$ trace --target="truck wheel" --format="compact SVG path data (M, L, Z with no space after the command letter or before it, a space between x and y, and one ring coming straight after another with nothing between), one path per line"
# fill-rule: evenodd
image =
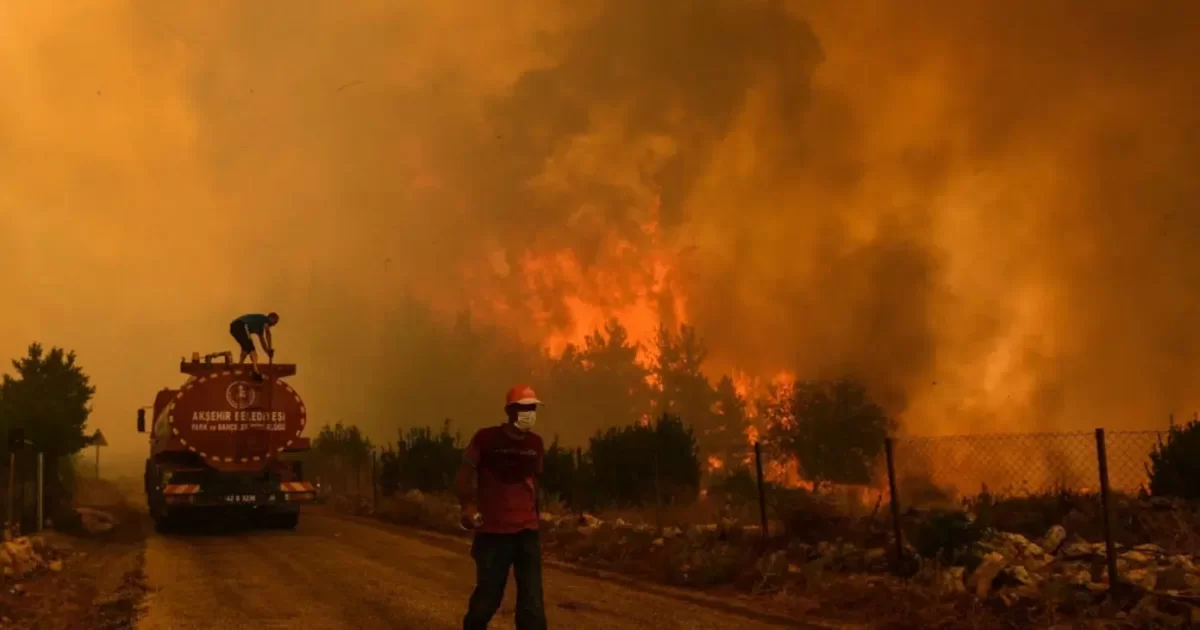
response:
M299 516L298 512L281 513L271 514L267 520L268 527L272 529L287 530L293 530L298 526Z
M156 533L163 534L168 534L173 532L175 523L165 514L159 514L154 519L154 526Z

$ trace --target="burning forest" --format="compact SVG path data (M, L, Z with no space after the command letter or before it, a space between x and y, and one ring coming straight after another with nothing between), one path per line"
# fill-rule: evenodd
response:
M114 381L95 403L102 417L141 395L119 378L154 362L149 348L194 346L172 330L206 329L253 302L286 314L289 353L336 376L302 383L313 410L378 433L453 419L469 429L494 421L496 394L520 379L547 383L547 429L576 444L599 430L651 416L702 378L712 392L678 403L689 420L712 414L722 442L750 443L770 430L760 408L777 376L807 382L859 381L903 436L1137 429L1162 426L1169 411L1200 408L1194 241L1200 233L1200 191L1192 171L1199 124L1195 3L1103 3L1086 12L1032 1L928 2L916 13L903 3L876 3L868 13L838 3L634 1L477 3L472 13L432 4L398 6L365 0L299 12L285 3L126 7L96 19L96 52L51 54L71 38L69 10L31 5L14 8L5 23L22 25L2 68L18 80L5 104L6 192L0 202L0 256L10 267L42 269L41 281L6 276L9 290L48 305L69 290L94 307L91 318L114 323L102 334L72 333L71 346L95 359L97 378ZM10 355L44 330L77 330L68 311L49 307L6 315ZM232 260L189 266L174 254L233 240L272 256L261 275ZM698 336L694 348L681 339L676 384L662 382L659 330L678 338L685 325ZM180 283L192 288L127 313L140 297ZM113 337L144 339L129 356L106 351ZM49 225L59 225L54 246L26 247ZM52 164L41 159L68 141L78 149ZM138 59L164 60L132 75ZM724 465L740 457L711 451ZM97 77L85 90L73 77Z

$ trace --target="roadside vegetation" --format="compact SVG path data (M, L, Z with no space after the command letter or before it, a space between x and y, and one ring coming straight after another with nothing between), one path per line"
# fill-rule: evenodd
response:
M75 518L72 506L75 470L72 459L91 439L87 424L95 390L74 352L56 347L47 349L40 344L30 344L26 355L11 362L12 371L0 377L0 472L7 481L10 456L15 463L14 479L17 483L17 508L21 529L30 532L36 524L35 496L36 454L40 451L44 455L46 515L55 522L66 523ZM18 437L21 443L9 443Z
M1109 590L1104 569L1103 515L1095 492L1068 489L1008 495L987 491L938 502L938 509L904 509L902 553L897 553L882 461L883 439L897 429L863 383L853 378L773 383L766 396L748 401L726 376L713 385L698 370L705 357L703 342L692 329L660 330L653 362L646 368L615 321L580 348L569 347L549 370L543 397L579 415L604 428L573 444L549 434L542 491L544 545L549 558L676 585L757 594L765 607L846 620L893 620L896 627L1044 627L1061 623L1123 623L1131 627L1182 627L1200 601L1200 572L1192 561L1200 551L1200 504L1192 503L1200 489L1195 463L1200 455L1200 430L1195 423L1174 429L1155 449L1147 470L1149 483L1141 495L1113 497L1116 546L1125 587ZM315 470L363 469L376 486L338 481L331 502L336 509L463 537L451 488L468 436L450 419L436 425L400 430L396 440L374 447L354 427L328 427L317 441ZM762 446L767 534L763 536L753 441ZM573 400L603 400L604 404L575 409ZM378 453L372 474L369 452Z

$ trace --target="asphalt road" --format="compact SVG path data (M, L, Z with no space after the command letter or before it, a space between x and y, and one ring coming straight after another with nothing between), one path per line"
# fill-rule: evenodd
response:
M148 591L139 626L140 630L259 629L393 629L450 630L458 628L473 584L474 568L463 542L319 512L304 514L297 531L247 531L200 535L151 536L145 546L145 574ZM713 605L694 595L646 585L626 584L548 567L544 576L549 624L552 629L608 630L641 628L703 630L754 629L813 626L755 615L750 607L743 613L727 604ZM512 629L513 591L511 580L505 603L491 628Z

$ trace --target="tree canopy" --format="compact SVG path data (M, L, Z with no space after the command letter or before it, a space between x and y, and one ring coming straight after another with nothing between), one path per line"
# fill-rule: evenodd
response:
M1157 443L1150 454L1150 463L1146 466L1149 479L1149 489L1152 495L1159 496L1177 497L1191 500L1200 499L1200 428L1200 422L1193 421L1182 427L1172 426L1165 442Z
M53 346L48 352L37 342L29 346L27 356L11 362L16 375L5 374L0 382L0 427L6 435L10 428L22 428L27 439L33 442L34 448L53 458L72 454L87 445L86 426L91 410L90 403L95 391L88 376L77 363L75 353ZM8 449L6 442L1 448Z
M866 387L856 380L844 378L837 380L799 381L777 398L769 411L768 439L783 455L795 458L804 476L811 481L847 484L867 484L873 480L876 462L889 432L895 425L882 408L869 397Z
M365 437L356 425L347 426L339 422L332 426L327 424L321 428L312 445L312 455L307 458L310 476L324 476L331 485L347 490L351 485L361 487L363 471L367 470L371 452L374 447L369 438Z
M552 403L547 416L559 420L555 430L570 443L580 444L597 428L616 426L640 419L650 411L651 390L647 380L648 370L637 362L638 346L630 341L626 330L615 320L611 320L602 331L598 330L588 337L581 348L570 344L558 359L551 363L546 390Z

